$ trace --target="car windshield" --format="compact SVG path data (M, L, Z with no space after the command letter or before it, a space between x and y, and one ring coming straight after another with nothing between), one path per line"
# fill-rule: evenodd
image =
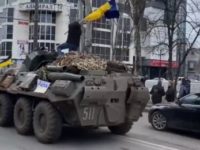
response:
M188 95L180 99L180 102L183 104L191 104L196 105L196 104L200 105L200 94L190 94L192 95Z

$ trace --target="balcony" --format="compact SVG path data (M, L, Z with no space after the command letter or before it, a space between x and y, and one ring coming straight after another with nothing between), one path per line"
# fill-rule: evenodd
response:
M63 8L63 5L61 4L57 4L43 3L39 3L39 10L41 11L45 11L58 12L62 12ZM35 3L23 3L19 4L19 10L22 11L27 12L36 10L35 9Z

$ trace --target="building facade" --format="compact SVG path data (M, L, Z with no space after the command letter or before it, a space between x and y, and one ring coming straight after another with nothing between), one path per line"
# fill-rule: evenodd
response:
M94 54L99 56L104 59L122 61L128 64L133 64L135 53L133 33L134 29L130 15L130 5L124 3L124 1L117 1L120 12L120 18L115 20L108 20L104 18L98 21L83 26L83 33L81 38L80 51ZM16 63L20 63L25 57L29 53L33 50L34 21L35 9L34 0L1 0L0 11L0 59L3 59L10 55L12 55L13 60L16 60ZM38 40L39 47L46 47L47 51L56 50L58 45L66 41L69 22L79 21L90 12L106 2L106 0L87 0L88 3L84 5L81 0L39 0L39 17ZM141 26L142 32L141 30L142 40L141 44L142 48L142 60L143 75L146 75L151 78L157 77L160 75L166 78L168 65L168 52L166 47L162 47L156 48L159 42L167 42L167 32L166 28L155 28L150 34L146 34L149 27L149 22L152 20L158 20L158 18L164 18L159 22L162 26L165 15L165 9L162 3L162 0L148 0ZM173 51L173 60L172 65L174 69L178 67L176 62L177 60L177 55L176 51ZM181 31L185 30L185 25L182 25L183 29ZM184 35L177 34L177 38Z
M166 78L167 78L168 72L169 63L168 61L169 57L168 44L168 31L166 26L167 22L171 21L170 14L166 15L172 11L167 11L166 7L163 2L163 0L148 0L146 6L145 10L144 17L147 21L146 20L147 28L149 30L144 30L143 34L142 45L143 67L143 74L148 76L150 78L158 77L160 76ZM174 47L172 53L172 67L174 70L179 67L178 66L178 58L182 56L178 55L184 53L185 49L184 45L179 45L177 42L177 46ZM181 40L185 40L185 36L186 32L185 33L186 27L185 23L181 23L183 24L179 25L179 29L175 31L173 37L173 41ZM176 13L177 19L174 23L182 22L186 17L186 12L181 9ZM174 4L170 0L168 4L169 5ZM186 1L181 5L186 5ZM167 7L171 8L171 5ZM179 7L182 8L184 7ZM184 42L179 42L182 43Z
M8 56L12 55L13 60L16 60L16 63L21 63L27 54L33 50L34 25L35 13L35 0L4 0L0 6L0 59L4 59ZM80 51L86 51L94 54L99 56L104 59L115 59L128 62L130 61L129 56L130 51L129 48L131 28L131 22L130 18L127 13L126 13L121 10L125 10L123 5L119 5L121 14L119 21L113 20L107 20L104 18L99 21L91 23L89 30L83 27L82 44L81 42ZM81 1L77 0L39 0L38 37L38 43L39 47L45 47L48 51L56 50L57 46L58 45L66 41L68 28L69 23L79 20L88 14L85 11L85 7ZM105 2L107 0L91 0L90 5L91 9L95 9ZM88 31L92 32L91 33L89 38Z
M186 63L187 65L185 66L187 71L187 76L189 79L193 79L200 80L200 67L199 69L200 63L200 49L194 48L193 48L188 55L187 60L186 58Z

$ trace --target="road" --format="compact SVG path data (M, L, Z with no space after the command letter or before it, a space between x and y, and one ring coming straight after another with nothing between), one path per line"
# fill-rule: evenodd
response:
M62 138L59 142L55 144L45 145L40 143L32 136L22 136L17 134L14 128L0 128L0 150L195 150L199 149L200 145L200 135L196 134L191 134L183 132L177 131L170 131L162 132L156 131L148 124L147 117L147 113L144 113L142 117L139 122L135 123L131 131L125 136L115 136L109 133L107 129L105 128L100 129L91 131L86 131L71 129L65 129Z

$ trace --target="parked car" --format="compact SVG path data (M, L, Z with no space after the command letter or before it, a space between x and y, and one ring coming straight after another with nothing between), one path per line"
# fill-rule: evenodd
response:
M194 93L196 94L191 94L184 97L180 99L173 103L164 104L160 104L153 106L152 107L149 112L149 121L155 130L164 130L168 128L179 129L183 130L187 130L191 131L198 132L200 131L200 93Z

